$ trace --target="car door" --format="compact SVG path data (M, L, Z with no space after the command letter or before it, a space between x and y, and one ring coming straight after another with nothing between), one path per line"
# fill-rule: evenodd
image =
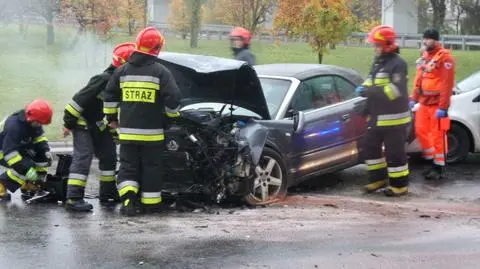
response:
M336 89L334 77L329 75L318 76L302 81L293 96L290 106L294 111L303 111L305 114L305 125L302 132L298 133L293 136L292 153L292 163L294 163L296 178L299 178L341 166L352 159L353 149L348 143L355 137L355 131L351 122L352 112L350 106L345 104L341 96Z

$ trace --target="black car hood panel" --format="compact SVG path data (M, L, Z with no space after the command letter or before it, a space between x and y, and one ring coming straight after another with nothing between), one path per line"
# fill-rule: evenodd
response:
M264 119L271 119L259 79L254 69L244 62L230 59L210 56L165 52L161 52L157 60L171 71L182 93L183 97L180 105L185 106L190 104L207 102L224 103L245 108L259 115Z

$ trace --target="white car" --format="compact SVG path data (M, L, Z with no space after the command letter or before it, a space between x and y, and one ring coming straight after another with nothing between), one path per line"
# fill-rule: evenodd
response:
M461 81L457 83L454 90L454 94L451 99L451 105L449 111L449 115L451 119L451 128L448 134L448 146L447 163L457 163L463 161L471 153L476 153L480 152L480 71L477 71ZM412 153L421 152L417 139L408 146L407 152Z

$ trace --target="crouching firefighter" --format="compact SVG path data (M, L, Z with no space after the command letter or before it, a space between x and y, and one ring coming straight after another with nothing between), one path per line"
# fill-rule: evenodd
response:
M0 201L6 201L11 199L11 195L7 191L13 193L20 188L24 191L33 192L41 190L35 182L45 177L52 162L52 157L47 139L44 135L44 131L41 125L47 125L51 123L53 111L52 106L45 100L38 99L33 101L23 109L16 112L8 117L2 122L3 128L0 134L0 164L6 167L6 172L0 175Z
M104 119L103 108L103 92L109 80L115 69L123 64L130 56L134 49L135 43L124 43L115 47L113 54L113 59L111 65L102 73L91 78L87 85L74 95L72 99L66 106L64 112L64 137L73 132L73 157L67 182L66 209L76 211L89 211L94 207L84 200L85 189L92 161L94 154L99 160L100 179L99 196L100 203L119 201L118 193L116 187L116 167L117 159L114 138L116 131L108 126Z
M367 113L369 117L369 121L365 144L365 156L369 174L369 184L365 186L367 192L373 192L386 187L383 193L387 196L396 196L406 194L408 190L408 179L409 171L405 147L408 123L412 122L408 103L407 80L407 63L398 55L399 49L396 40L396 34L391 27L382 25L373 28L368 37L369 42L374 44L376 55L373 65L368 77L361 86L357 87L357 92L362 96L367 98ZM384 144L386 160L383 156L382 145Z
M138 34L136 41L136 49L126 64L116 70L108 84L105 92L104 111L111 126L118 127L120 150L120 164L117 187L122 201L121 213L130 216L135 215L139 209L146 211L155 211L160 208L162 200L161 192L162 188L164 137L163 129L166 122L165 117L178 117L181 93L171 72L164 66L157 61L157 57L164 43L164 38L159 31L152 27L147 27ZM117 114L120 108L120 118L118 123Z

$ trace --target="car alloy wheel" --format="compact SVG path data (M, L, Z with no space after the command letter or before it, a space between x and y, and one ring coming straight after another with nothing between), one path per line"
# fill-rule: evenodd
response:
M286 193L286 182L287 184L285 168L279 155L274 151L266 147L259 162L259 163L255 168L252 178L252 182L249 193L246 198L248 203L252 205L263 205L272 203L277 201L283 199Z

